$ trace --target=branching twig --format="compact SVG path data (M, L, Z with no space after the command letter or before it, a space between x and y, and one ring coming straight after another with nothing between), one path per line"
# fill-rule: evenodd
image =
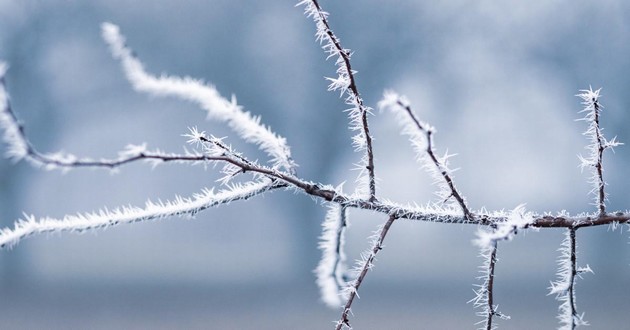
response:
M329 25L326 14L316 0L303 0L298 5L305 5L306 14L314 19L317 27L316 37L328 55L336 58L337 78L328 78L330 90L339 90L350 107L350 128L359 132L352 140L356 150L364 150L359 179L367 184L369 194L368 198L358 193L345 195L341 188L312 182L297 176L287 141L261 123L260 119L243 110L234 97L230 100L223 98L213 86L188 78L150 75L128 47L117 26L105 22L102 27L103 36L116 59L120 60L126 76L136 90L156 95L170 95L199 104L211 117L225 122L244 140L254 143L271 158L271 164L266 166L250 160L234 150L220 139L193 128L187 136L202 148L202 153L169 154L159 151L148 151L145 145L130 145L115 159L96 160L65 154L43 154L33 147L11 106L5 80L7 65L0 61L0 127L8 147L7 155L15 160L25 159L33 164L50 168L102 167L111 169L139 160L157 164L163 162L198 163L222 163L224 176L220 181L229 188L214 193L212 189L206 189L190 198L176 197L173 201L154 203L149 201L143 208L130 206L84 214L68 215L60 219L42 218L26 215L11 228L0 229L0 248L15 245L24 237L42 233L65 231L78 232L121 224L184 215L192 216L207 208L253 197L274 189L288 188L330 203L320 246L324 253L316 272L324 301L331 306L340 306L342 298L347 299L336 328L350 327L349 314L360 287L383 245L385 237L394 221L401 218L420 221L488 226L490 230L480 229L475 243L480 246L484 262L481 269L483 282L475 289L476 296L470 301L482 310L484 329L494 329L494 317L510 318L499 312L493 296L498 242L511 240L522 228L567 228L567 237L562 243L557 282L552 282L550 295L554 293L561 302L559 319L564 330L587 324L577 312L575 297L576 277L591 270L588 266L581 268L576 267L576 230L583 227L625 223L630 223L630 212L606 212L603 172L603 151L622 144L614 138L609 142L603 137L600 120L599 90L583 90L578 96L583 100L585 116L581 119L590 122L585 134L590 138L589 156L582 158L582 167L593 167L592 185L598 213L571 216L564 212L555 216L526 213L522 205L509 212L470 211L463 195L456 189L448 162L449 155L437 156L433 146L433 127L419 120L406 99L393 93L387 93L379 105L397 109L405 124L405 130L423 163L441 184L441 193L444 200L455 199L455 207L429 206L403 206L390 201L377 199L372 141L368 123L369 107L365 106L357 87L355 76L350 62L351 52L343 47ZM348 208L357 208L387 214L390 219L374 234L371 248L358 263L355 280L347 282L343 248ZM253 173L254 181L234 185L230 180L239 173Z
M305 5L305 12L308 17L312 17L316 24L317 29L316 36L317 41L323 43L323 47L329 57L336 57L337 72L338 78L326 78L331 82L329 86L329 90L340 90L342 95L347 93L346 104L353 106L349 111L349 116L351 120L351 124L350 129L361 132L353 138L353 144L357 150L365 150L366 154L362 160L361 171L368 170L369 201L376 201L376 187L372 138L370 134L367 116L370 112L369 108L365 106L358 90L354 74L357 72L352 69L350 59L351 55L351 51L342 47L339 39L333 32L330 27L327 19L328 13L323 11L317 0L305 0L300 2L297 6Z
M366 276L368 271L373 268L373 263L377 254L383 247L384 240L393 222L397 219L394 215L390 215L388 221L375 233L373 245L369 254L363 255L363 262L361 267L358 271L358 275L356 279L348 285L346 289L348 293L348 299L343 309L342 315L336 326L336 330L341 330L344 326L350 328L349 316L352 304L357 295L359 288Z

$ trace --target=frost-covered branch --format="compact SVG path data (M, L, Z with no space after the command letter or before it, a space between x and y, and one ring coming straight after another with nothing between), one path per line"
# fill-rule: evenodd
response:
M443 157L436 156L433 145L433 138L434 128L428 124L420 121L413 111L407 98L390 91L386 91L383 98L379 103L379 108L384 109L390 109L396 113L400 121L404 127L402 133L408 135L411 143L417 154L417 160L421 163L422 167L432 174L435 181L439 185L440 189L438 196L444 201L454 198L461 209L466 219L473 220L473 215L467 206L464 198L455 187L452 177L452 171L448 165L448 159L453 156L446 153Z
M520 230L527 227L532 224L533 220L531 213L525 212L524 205L518 205L510 214L506 221L493 224L492 229L488 230L480 229L477 233L477 238L474 243L480 247L480 255L484 260L480 269L482 284L476 285L474 290L476 296L468 302L472 302L474 307L482 310L476 314L484 318L479 323L485 326L479 329L489 330L494 329L493 322L494 316L504 319L509 319L510 317L497 311L498 307L494 302L494 287L495 269L497 260L498 241L510 241Z
M347 268L346 263L346 257L343 249L345 242L345 232L348 226L347 208L338 204L330 204L325 220L322 225L323 229L319 246L322 251L322 257L316 270L317 282L322 300L330 307L336 308L341 306L342 302L342 290L346 283L346 278L345 273Z
M72 154L59 152L55 153L40 153L27 138L24 127L19 121L11 106L10 100L8 95L4 76L7 68L6 64L0 62L0 128L4 130L3 139L7 146L6 156L16 161L23 159L36 166L50 170L55 169L67 170L72 168L87 167L115 168L136 161L143 160L155 165L165 162L175 162L184 163L205 162L219 159L199 154L191 153L180 154L166 153L159 150L149 151L145 144L139 145L129 145L119 152L119 157L114 159L102 159L80 158Z
M350 120L350 129L359 133L353 137L353 145L357 151L365 151L365 155L363 156L359 165L360 174L359 179L360 186L359 193L363 193L361 190L366 183L369 189L369 201L376 201L376 185L372 141L367 116L371 113L371 109L364 104L357 87L354 74L357 72L352 69L350 59L352 54L350 50L343 48L338 37L334 34L329 25L327 18L329 14L323 10L317 0L302 0L297 6L305 5L305 14L316 22L316 39L330 58L336 58L338 78L326 78L330 81L329 90L334 91L340 91L341 95L346 94L345 104L352 106L348 111ZM367 170L367 180L366 180L364 171Z
M272 168L281 169L294 173L296 165L292 159L290 149L285 139L271 131L269 127L261 124L261 119L246 112L238 105L235 97L229 100L221 96L215 87L189 77L153 76L146 72L143 65L134 55L132 50L126 46L125 39L116 25L109 23L103 23L102 28L103 39L109 44L113 56L121 62L125 74L135 90L158 96L172 96L191 101L196 103L206 111L208 117L224 122L246 141L257 144L259 148L268 154L271 158Z
M468 302L472 302L475 308L481 308L481 311L476 314L484 319L476 323L485 325L479 328L481 330L489 330L497 328L493 323L493 319L495 315L503 319L509 319L510 317L497 311L498 305L494 305L494 284L495 268L497 260L497 255L498 243L492 240L491 247L481 247L480 257L484 260L481 266L478 267L481 274L478 278L483 281L482 284L475 285L477 288L473 290L475 294L475 298Z
M112 210L103 209L96 212L66 216L60 219L46 217L38 219L31 215L25 215L25 218L16 222L13 228L0 229L0 247L13 246L26 237L36 234L67 231L78 232L114 226L120 224L159 219L174 216L193 216L205 209L239 200L245 200L274 188L272 180L264 179L260 181L233 185L229 188L216 193L207 189L189 198L184 198L177 196L174 200L165 202L157 202L147 201L144 208L129 206L119 208Z
M369 270L373 269L373 263L378 252L382 250L384 240L393 222L397 219L394 215L390 215L386 223L373 234L373 243L370 251L362 253L362 260L358 261L357 264L360 268L355 269L357 276L355 280L349 283L347 287L343 289L347 294L347 301L343 309L342 315L336 326L336 330L339 330L346 327L351 329L349 318L352 304L355 298L358 297L358 291Z
M607 196L604 189L606 184L603 178L603 152L607 149L612 149L617 146L624 144L617 141L615 136L610 142L603 136L600 124L600 114L603 108L599 101L601 88L594 91L590 88L587 90L581 90L582 93L576 95L583 100L584 109L580 113L586 113L584 117L578 120L588 121L589 125L587 129L583 134L589 138L590 144L586 146L588 153L586 157L579 156L581 163L580 165L582 169L589 167L593 169L593 173L589 181L593 186L592 192L595 196L595 203L601 216L606 213L605 203Z
M561 245L558 261L559 268L556 281L551 283L549 295L555 294L557 300L561 302L558 318L560 322L559 330L572 330L580 326L589 324L584 319L584 313L580 314L577 312L576 303L575 287L576 277L580 277L585 273L593 273L592 269L587 265L586 267L577 267L576 242L576 228L569 228L566 232L566 236Z
M620 145L614 137L610 142L604 139L600 125L600 90L583 90L578 96L583 100L585 116L581 119L590 122L585 135L589 137L588 157L580 157L583 167L593 167L592 182L598 213L570 215L565 212L539 215L526 212L522 205L509 212L500 211L470 210L464 197L455 186L448 160L452 155L437 156L433 144L434 128L418 119L406 98L387 91L378 106L394 110L404 127L403 133L408 136L422 166L430 172L440 187L438 194L447 205L430 203L425 206L399 204L376 195L373 147L368 122L371 109L363 104L350 62L351 51L343 47L329 26L328 15L316 0L303 0L297 5L303 5L307 16L313 18L317 28L316 37L329 57L335 58L337 78L329 78L329 90L340 91L349 109L350 129L359 133L352 138L355 149L364 152L360 164L359 187L353 194L345 194L340 186L335 187L298 177L287 141L262 123L261 119L243 110L234 97L226 99L212 86L188 77L156 76L149 74L130 48L116 25L107 22L102 25L103 37L135 90L158 96L171 96L196 103L212 118L224 122L246 141L256 145L271 158L269 165L260 164L233 149L225 140L192 127L186 136L198 151L176 154L147 150L146 145L130 145L115 158L95 160L67 154L43 154L33 147L11 106L5 79L7 65L0 61L0 126L9 157L15 160L25 159L34 164L48 168L104 167L115 168L136 161L150 162L154 165L165 162L215 164L223 164L221 184L227 187L214 194L214 189L207 189L189 198L176 197L173 201L155 203L150 201L143 207L129 206L89 213L65 216L59 219L26 215L11 228L0 229L0 248L12 246L31 235L62 231L79 232L127 223L152 220L173 216L192 216L208 208L239 200L245 200L272 190L284 188L310 196L329 205L319 246L322 251L322 258L315 272L323 301L331 307L343 307L342 315L336 325L337 329L350 328L351 307L368 272L372 267L393 222L398 219L455 224L472 224L480 226L475 242L480 248L484 261L481 267L480 285L476 285L473 305L481 310L483 329L494 329L495 317L510 318L499 312L494 295L494 283L499 241L509 241L521 230L529 228L567 228L567 235L560 250L558 278L551 286L551 291L561 303L559 319L563 330L587 324L575 307L575 277L592 270L576 267L576 232L579 228L630 222L630 212L606 212L602 159L604 150ZM389 216L387 222L375 232L370 249L362 254L351 276L347 275L346 257L343 249L348 225L348 213L351 208L368 210ZM254 178L245 183L232 183L233 178L247 172Z

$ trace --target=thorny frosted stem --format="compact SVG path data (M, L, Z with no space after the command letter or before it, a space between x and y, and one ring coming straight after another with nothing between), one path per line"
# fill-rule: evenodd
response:
M307 7L308 14L313 16L316 22L320 22L324 29L323 34L319 35L322 38L326 38L333 49L329 49L330 55L337 54L342 61L337 63L343 68L342 72L346 74L348 80L347 85L341 88L346 91L350 100L349 104L353 104L359 107L361 122L365 143L367 162L365 166L368 172L369 188L369 201L376 201L376 192L375 171L372 141L367 117L369 110L364 104L357 87L356 81L350 59L350 51L342 47L340 41L331 29L327 19L327 13L323 11L317 0L307 0L299 3L298 5L305 4L309 5L309 2L313 7L314 11L309 12Z
M349 315L353 301L357 297L357 293L368 271L372 268L375 257L380 250L382 250L384 240L393 222L397 219L395 215L390 215L388 220L380 231L369 255L365 259L363 266L357 278L350 286L348 299L344 307L341 317L336 326L336 330L341 330L344 326L351 328L349 319Z

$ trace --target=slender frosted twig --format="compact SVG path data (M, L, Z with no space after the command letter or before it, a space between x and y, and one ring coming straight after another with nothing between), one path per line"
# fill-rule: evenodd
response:
M607 141L603 135L600 125L600 114L603 108L599 101L601 88L593 91L591 87L587 90L581 90L582 93L575 95L581 98L584 109L579 113L586 113L584 117L578 120L588 121L589 125L587 129L583 134L588 137L591 143L585 147L590 154L585 158L579 155L581 168L590 167L594 170L589 182L594 185L591 191L595 196L595 204L598 209L600 215L604 215L606 211L605 201L607 200L607 196L605 192L605 182L603 178L603 153L606 149L610 149L623 144L617 141L615 136L612 140Z
M208 208L239 200L245 200L274 188L274 184L271 180L265 179L258 182L252 182L242 185L234 185L229 189L215 193L211 190L204 190L190 198L176 197L173 201L161 202L156 203L148 201L143 209L131 206L118 208L112 211L106 209L84 214L68 215L60 219L46 217L37 219L33 216L25 215L25 219L17 221L12 229L6 228L0 230L0 247L13 246L25 237L37 234L66 231L78 232L114 226L120 224L151 220L174 216L188 215L193 216L199 212Z
M271 157L272 167L285 170L294 173L296 165L292 159L290 149L285 138L279 136L261 123L261 119L246 112L238 105L235 96L230 100L222 97L218 92L215 87L189 77L184 78L167 76L156 77L146 72L143 65L134 55L132 50L126 46L124 37L116 25L109 23L102 23L102 30L103 38L109 45L113 56L120 61L125 74L135 90L159 96L174 96L184 100L195 102L207 112L208 117L225 122L244 140L256 144Z
M320 289L320 294L323 301L330 307L340 307L342 303L342 288L346 285L345 274L347 267L345 263L346 257L343 249L345 241L345 232L347 228L347 208L338 204L330 204L325 220L322 224L323 230L320 240L319 247L322 251L322 257L318 266L315 272L317 276L317 283Z
M475 308L482 308L477 314L484 319L477 324L485 324L481 329L487 330L494 329L493 318L496 316L502 319L509 319L510 317L497 311L498 306L494 302L494 282L495 270L497 259L498 241L510 241L520 230L532 224L533 220L531 213L526 212L523 203L511 211L509 215L505 221L497 222L491 225L492 229L488 230L480 229L477 233L477 239L473 242L481 248L480 255L484 261L480 268L482 284L476 285L474 290L476 296L468 302L472 302Z
M365 155L362 159L360 167L361 171L360 182L363 175L363 171L367 170L369 193L369 201L376 201L376 187L374 161L372 142L367 116L370 112L370 108L365 106L358 90L354 74L357 72L352 69L350 58L351 56L351 51L342 47L340 40L331 29L327 19L328 13L323 10L317 0L305 0L298 3L297 6L304 5L307 17L312 17L316 24L316 39L321 43L329 58L336 57L337 72L338 78L326 78L331 82L328 89L334 91L338 90L347 95L345 102L353 107L349 111L349 116L351 120L350 129L358 131L360 133L353 138L353 144L357 150L365 150Z
M580 326L589 324L584 319L584 313L578 315L575 299L576 299L575 288L576 277L580 276L585 273L593 273L592 269L588 265L585 267L577 267L576 242L576 228L569 228L566 232L566 236L559 250L561 253L558 259L558 263L559 267L556 281L551 283L549 295L556 294L556 300L561 301L558 318L560 322L560 330L572 330Z
M430 125L419 120L415 113L413 112L407 99L393 92L387 91L382 99L379 103L379 108L389 108L400 114L399 110L403 110L403 115L398 115L405 126L403 133L409 135L412 144L418 153L418 159L423 161L425 152L429 158L432 165L423 164L434 176L438 180L443 179L446 185L442 189L440 196L446 201L452 197L456 200L462 210L465 218L469 220L473 220L473 215L467 206L464 198L455 187L452 176L451 171L448 167L448 161L449 155L442 157L436 156L433 145L433 137L434 129Z
M363 262L361 267L358 271L358 275L356 279L348 285L346 289L348 293L348 298L343 310L341 317L336 326L336 330L339 330L345 327L351 328L349 319L349 315L351 311L351 307L357 295L359 289L369 270L373 268L373 263L378 252L382 250L384 240L393 222L397 219L394 215L390 215L386 223L375 233L373 245L369 254L363 256Z

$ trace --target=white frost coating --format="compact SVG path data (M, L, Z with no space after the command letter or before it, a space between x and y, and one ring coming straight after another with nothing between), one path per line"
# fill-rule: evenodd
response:
M491 272L492 259L496 257L497 242L504 240L511 240L517 234L518 230L525 228L534 221L533 215L529 212L525 212L525 205L521 204L514 208L507 217L506 221L497 223L497 228L493 230L487 230L479 229L477 233L477 239L473 240L474 244L480 247L480 256L483 260L482 264L479 268L480 275L478 278L483 283L474 285L474 289L475 297L469 301L473 303L474 308L478 308L482 309L476 314L484 318L477 324L488 324L489 318L496 316L502 319L510 319L510 316L504 314L497 311L498 305L493 304L491 311L489 304L489 296L491 276L494 276ZM486 329L484 326L478 329Z
M588 137L590 143L585 148L588 152L588 156L584 157L578 154L581 169L588 168L592 168L592 174L588 182L592 184L594 188L589 192L595 195L595 205L604 207L606 196L600 196L599 192L606 184L600 176L598 166L602 167L602 152L607 149L612 149L617 146L623 145L623 143L617 141L615 136L611 141L606 140L602 133L598 120L599 115L603 107L599 102L601 88L594 91L590 86L588 90L582 90L576 96L581 97L584 108L579 113L585 113L584 117L577 120L586 121L589 123L587 130L582 134Z
M243 111L242 107L238 105L235 97L229 100L221 96L217 90L212 86L190 77L154 76L147 73L143 65L126 45L124 36L120 32L119 27L110 23L102 23L102 34L104 39L108 44L114 57L120 60L125 74L135 90L158 96L173 96L199 104L207 113L209 118L226 122L244 140L258 145L260 149L269 155L274 168L282 168L293 173L296 165L291 157L290 149L285 138L277 135L260 122L260 117L252 116L249 112Z
M109 227L115 225L163 218L173 216L181 216L186 215L193 216L198 212L210 207L228 203L232 201L246 199L262 193L271 188L274 184L269 180L239 185L234 185L229 189L215 193L211 190L206 189L190 198L177 197L172 201L154 203L148 200L144 208L129 206L118 208L112 211L108 210L100 210L96 212L73 215L67 215L61 219L45 217L38 220L33 216L26 215L24 219L16 221L13 228L6 228L0 229L0 247L14 246L22 239L29 236L42 233L67 231L76 232Z
M356 167L360 172L357 181L357 189L354 195L361 196L370 196L369 181L367 167L369 163L367 152L367 137L363 123L363 113L370 114L372 109L363 105L361 97L350 88L352 79L351 74L354 75L356 71L349 72L349 68L345 58L349 58L352 54L350 49L344 49L340 51L339 47L341 47L339 40L328 27L325 21L329 14L318 9L316 5L310 0L304 0L299 2L296 6L304 6L304 11L306 16L313 19L316 25L316 40L321 44L324 51L328 56L327 59L331 58L335 58L337 78L325 77L330 83L328 87L328 91L339 91L341 96L346 95L344 102L351 107L347 110L350 121L349 130L358 132L352 138L352 144L356 152L364 151L365 153Z
M422 169L431 175L434 184L438 187L437 196L440 201L450 201L449 207L460 208L460 206L452 196L452 191L444 177L443 172L452 177L455 170L450 169L449 164L449 159L455 155L447 152L442 156L436 155L437 165L431 158L428 153L429 149L433 150L433 145L428 145L427 135L435 133L435 129L428 123L418 120L418 116L410 114L410 104L407 98L387 89L378 105L379 109L383 110L386 109L392 111L403 128L400 134L407 135L414 151L416 154L416 158ZM417 121L414 121L414 116Z
M566 236L558 250L560 253L557 263L558 265L557 280L551 283L549 295L556 294L556 300L561 302L559 309L559 313L557 317L560 323L559 330L573 330L574 326L589 326L588 322L584 320L584 313L574 315L571 302L575 300L575 292L570 290L571 286L575 286L575 277L573 274L573 267L571 259L572 250L577 248L572 246L571 231L566 229ZM586 267L581 267L576 269L577 277L584 273L594 273L588 264Z
M491 248L496 242L504 240L510 241L518 231L526 227L534 222L534 216L529 212L525 212L525 204L521 204L514 208L510 213L506 221L497 224L497 228L494 230L478 230L477 235L477 239L473 241L476 245L482 248Z
M347 227L347 216L346 209L337 204L330 204L326 216L325 220L322 225L323 231L320 240L319 247L322 251L322 257L318 266L315 271L322 301L328 306L332 308L337 308L342 306L342 295L341 290L346 284L344 277L346 270L346 257L343 249L345 241L345 230Z
M6 156L16 161L20 160L28 155L28 147L27 143L23 138L20 132L20 128L10 110L9 96L5 84L5 76L8 66L5 62L0 61L0 127L3 131L2 139L8 146L6 153Z

